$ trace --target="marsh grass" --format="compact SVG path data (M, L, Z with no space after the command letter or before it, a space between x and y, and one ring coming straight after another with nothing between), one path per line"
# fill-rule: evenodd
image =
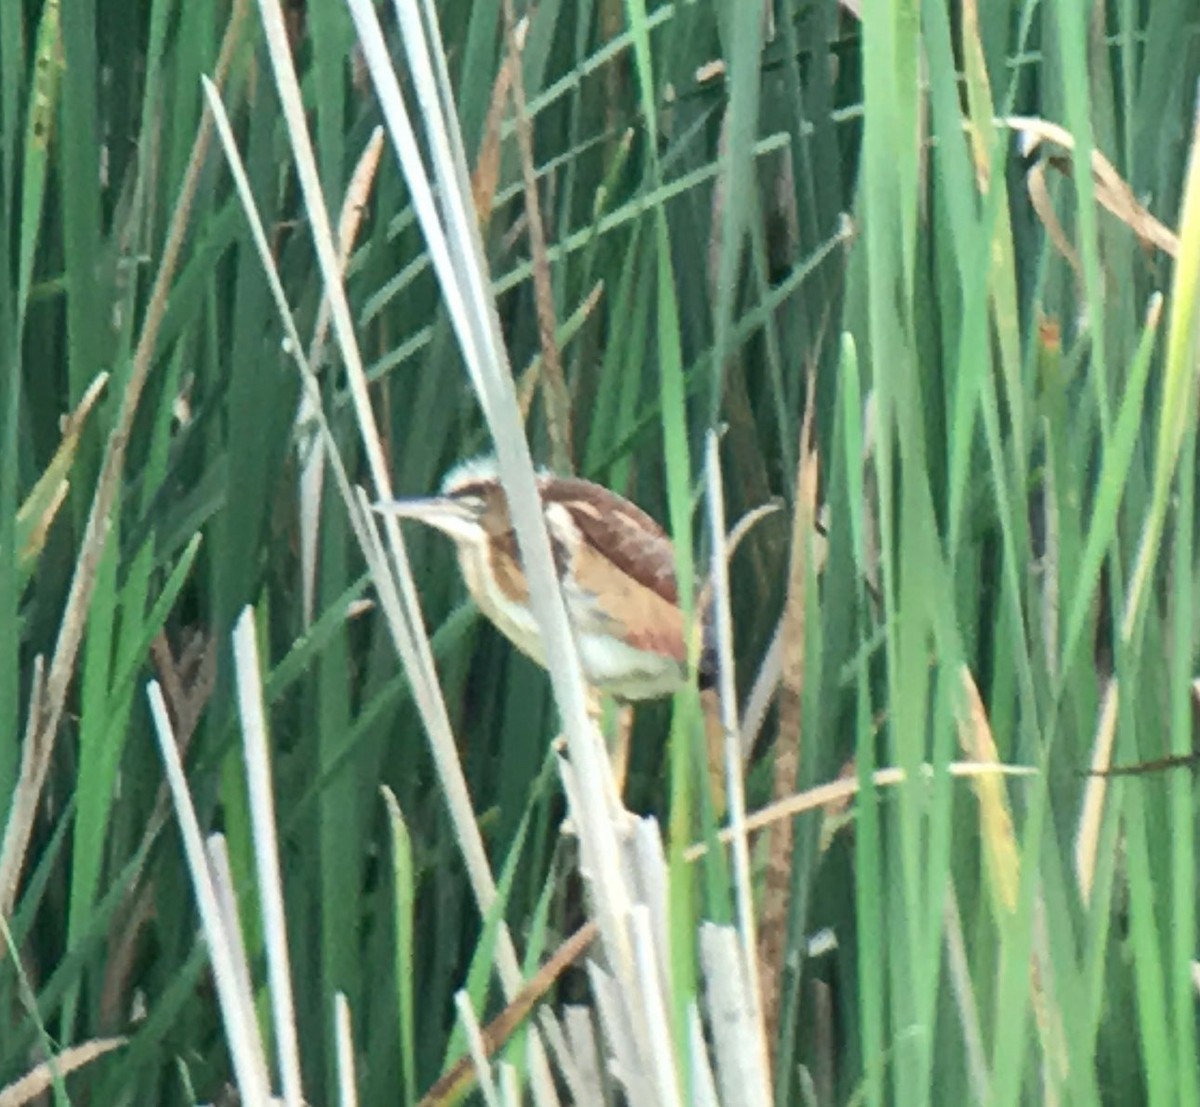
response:
M1194 778L1186 769L1129 777L1085 773L1192 752L1195 671L1195 312L1200 236L1196 13L1184 2L798 5L584 3L519 6L450 0L422 23L416 5L372 9L216 2L0 4L0 626L0 786L6 827L0 854L0 1102L217 1102L231 1083L319 1103L416 1101L487 1029L587 917L601 935L491 1062L488 1102L595 1096L614 1052L638 1102L759 1102L766 1055L776 1103L1197 1102ZM525 440L539 461L572 444L575 469L634 497L677 536L684 597L696 596L726 525L777 496L787 509L756 524L729 563L726 605L738 710L724 760L756 748L725 812L708 794L700 704L691 695L638 712L628 796L637 824L609 806L569 644L548 680L475 616L439 539L378 529L370 499L432 489L450 462L496 447L518 511L531 507ZM185 779L201 835L221 832L219 931L234 941L228 965L201 936L176 813ZM798 794L782 860L750 826L783 782ZM532 145L522 152L510 94L515 43ZM526 511L521 544L541 572L536 511ZM279 842L263 846L264 765ZM1060 123L1072 142L1029 144L1049 131L1011 117ZM183 755L169 799L159 739ZM537 192L546 248L530 244L529 202ZM420 137L397 157L399 105Z

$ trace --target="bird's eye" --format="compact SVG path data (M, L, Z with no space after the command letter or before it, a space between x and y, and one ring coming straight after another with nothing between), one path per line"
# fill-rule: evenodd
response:
M484 498L482 496L471 494L460 495L456 498L462 507L473 514L482 515L486 506Z

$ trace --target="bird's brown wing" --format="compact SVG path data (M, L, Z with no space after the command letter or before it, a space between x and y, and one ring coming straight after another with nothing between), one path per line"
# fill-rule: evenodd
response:
M592 556L583 564L577 559L576 588L580 595L573 608L579 630L612 635L633 648L684 662L687 654L682 614L677 605L621 570L610 560Z
M678 605L674 550L670 540L657 521L629 501L591 482L560 478L543 485L542 494L547 502L560 504L568 510L584 541L597 553L611 561L614 568L671 605Z

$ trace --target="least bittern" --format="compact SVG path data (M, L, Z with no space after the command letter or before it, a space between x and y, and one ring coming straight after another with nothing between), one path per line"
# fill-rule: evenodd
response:
M629 702L670 695L688 681L687 633L679 604L673 544L658 523L630 501L592 482L541 473L537 480L553 555L586 680L593 688ZM448 473L437 497L394 501L377 505L377 510L420 521L447 534L455 543L465 584L483 613L517 647L544 667L545 658L538 626L529 604L529 590L503 488L492 458L469 460ZM710 649L701 650L700 679L706 683L714 666Z

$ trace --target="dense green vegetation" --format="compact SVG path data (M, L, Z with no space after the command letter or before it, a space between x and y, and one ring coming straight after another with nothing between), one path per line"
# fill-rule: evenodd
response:
M777 1103L1199 1103L1194 778L1186 768L1104 778L1087 770L1191 754L1197 645L1195 310L1200 262L1200 165L1195 156L1200 14L1183 0L717 4L546 0L514 16L495 0L445 0L436 6L496 304L534 458L622 491L667 525L698 580L712 559L705 470L707 434L716 428L728 521L777 498L729 562L739 705L780 666L745 781L748 810L846 776L860 791L800 816L769 882L771 837L752 840L759 929L781 938L763 973ZM467 986L481 1020L501 1010L495 915L505 917L528 976L589 914L551 742L561 727L550 680L477 616L440 535L404 530L449 719L503 909L487 917L476 904L428 735L429 685L404 667L332 468L311 462L313 414L200 81L218 86L335 447L350 478L376 497L381 458L398 494L427 493L454 462L491 449L489 435L391 138L363 179L344 282L384 454L360 427L344 338L329 322L313 232L320 227L294 157L260 10L243 0L5 0L0 5L0 762L0 1107L29 1101L31 1086L63 1104L230 1103L232 1027L219 1006L158 740L169 717L203 831L224 833L260 1022L269 1044L268 957L242 745L256 667L265 704L305 1099L338 1103L334 994L346 997L361 1104L413 1103L463 1050L454 994ZM634 812L658 815L666 839L673 1043L685 1055L687 1004L702 987L695 926L739 919L724 854L694 864L683 848L716 830L695 695L638 708L626 798ZM299 0L285 18L328 215L335 225L382 115L342 0ZM574 966L550 992L551 1008L595 1002L590 977ZM378 12L412 110L419 111L395 11ZM953 776L950 762L997 759L1025 774ZM240 647L259 650L235 675L234 626L249 606ZM518 1033L509 1057L524 1078L530 1039ZM545 242L530 234L531 165ZM166 706L156 728L145 688L153 680Z

